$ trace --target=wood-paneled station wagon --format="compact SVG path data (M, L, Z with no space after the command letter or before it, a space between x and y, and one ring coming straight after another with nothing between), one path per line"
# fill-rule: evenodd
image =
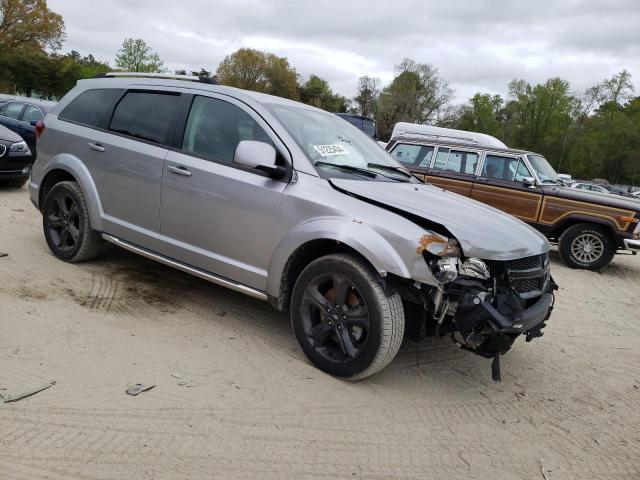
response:
M543 156L529 151L510 149L496 138L479 133L404 123L398 123L386 148L392 156L401 162L414 174L435 185L490 205L523 220L558 244L560 258L569 267L596 270L608 265L618 250L626 250L636 254L640 249L640 201L613 195L600 194L568 188Z

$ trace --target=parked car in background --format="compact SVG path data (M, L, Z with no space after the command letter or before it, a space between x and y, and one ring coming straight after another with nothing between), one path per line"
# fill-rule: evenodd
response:
M35 161L36 150L37 130L40 128L38 122L42 123L46 115L56 103L48 101L17 97L0 104L0 124L20 135L26 142L30 149Z
M599 193L609 194L611 192L603 186L585 182L575 182L570 185L570 188L594 192Z
M631 193L631 197L632 196L635 198L640 199L640 191L635 191Z
M370 137L376 140L378 138L375 121L372 119L364 116L352 114L344 113L336 113L334 114L342 118L358 128Z
M81 82L47 115L30 184L30 198L43 215L44 235L51 252L63 261L74 262L95 258L105 240L138 254L267 302L279 310L289 311L295 336L308 359L325 372L352 379L362 378L381 370L397 355L406 327L415 335L448 335L461 347L494 360L494 378L498 376L499 357L523 334L528 341L539 336L552 311L555 286L550 274L549 243L540 233L513 217L473 201L422 183L361 131L333 114L283 98L221 86L171 79L161 75L120 73Z
M534 152L490 146L473 132L454 131L453 138L442 135L440 129L421 125L403 124L400 134L392 138L387 147L388 151L412 172L430 183L485 203L511 214L534 227L554 242L558 243L560 257L569 267L596 270L608 265L619 248L636 253L640 251L640 205L633 199L608 194L604 195L576 187L567 187L544 157Z
M24 140L19 135L0 124L0 185L8 185L14 187L20 187L24 185L28 178L32 163L32 153Z

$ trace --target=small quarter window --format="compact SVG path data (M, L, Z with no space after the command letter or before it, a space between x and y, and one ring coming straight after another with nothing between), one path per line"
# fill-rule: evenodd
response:
M95 89L83 92L70 102L59 115L59 119L76 123L91 127L105 127L108 120L104 118L108 112L110 112L117 99L121 97L123 91L119 89Z
M23 114L22 121L29 123L35 121L39 121L44 119L43 115L40 109L35 106L31 105L27 105L27 106Z

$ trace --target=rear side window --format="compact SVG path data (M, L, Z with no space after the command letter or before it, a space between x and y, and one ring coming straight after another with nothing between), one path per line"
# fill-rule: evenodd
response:
M43 115L40 109L35 106L31 105L27 105L27 106L23 114L22 120L25 122L29 122L43 120Z
M72 101L59 115L59 119L68 121L92 127L101 127L105 121L106 114L111 111L114 104L121 96L123 91L118 89L96 89L86 91L81 94Z
M16 120L20 118L20 115L24 107L23 103L12 102L7 105L6 106L3 111L3 115Z
M242 140L250 140L264 142L273 146L273 143L258 123L249 115L237 106L222 100L199 96L194 99L187 123L184 135L182 149L185 151L211 158L223 162L232 163L237 145Z
M115 108L109 130L139 139L162 144L170 144L173 130L175 114L180 110L180 94L153 93L149 92L129 92L122 99Z

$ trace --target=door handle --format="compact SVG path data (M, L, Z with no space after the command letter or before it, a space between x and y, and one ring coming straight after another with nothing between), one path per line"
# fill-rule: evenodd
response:
M168 167L168 171L175 174L187 177L190 177L192 174L187 168L183 166L169 165Z
M97 143L88 143L89 148L95 151L100 152L104 152L105 150L105 149L101 144Z

